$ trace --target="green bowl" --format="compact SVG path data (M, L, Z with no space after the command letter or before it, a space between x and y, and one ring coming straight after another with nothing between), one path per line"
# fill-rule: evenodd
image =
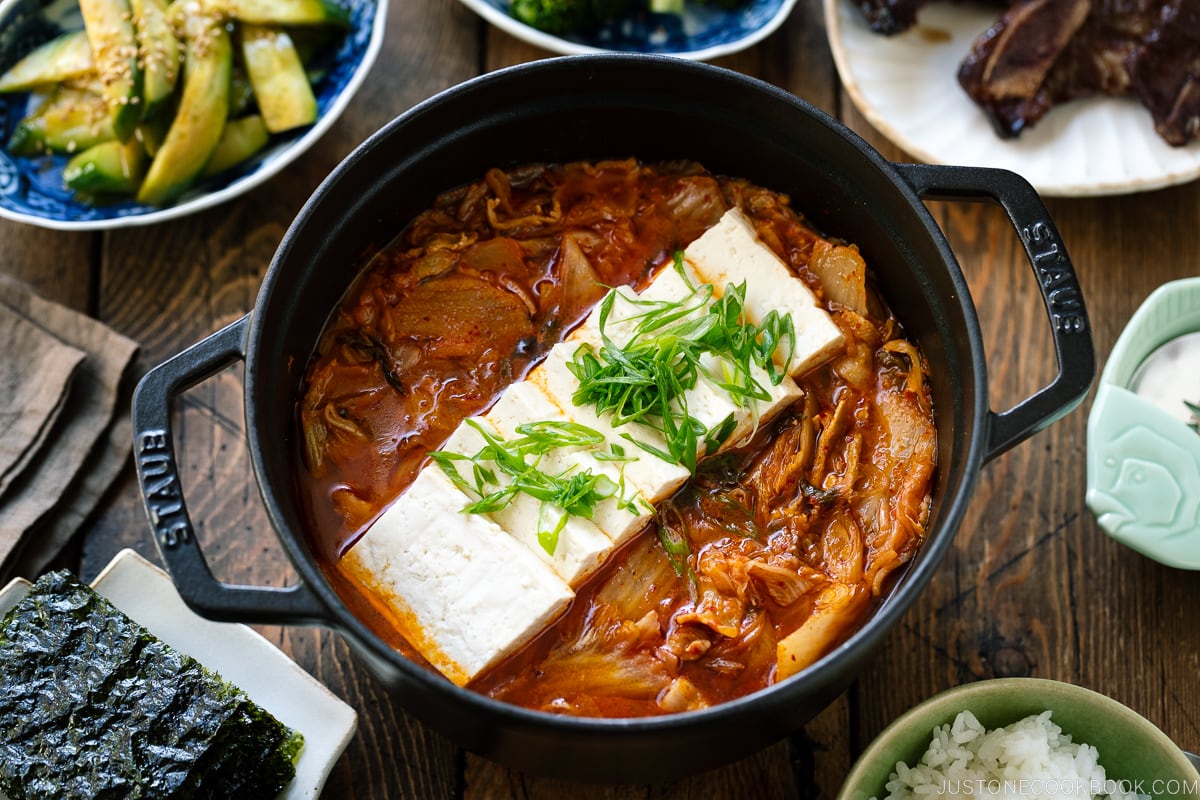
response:
M1075 741L1095 746L1108 779L1127 781L1131 787L1158 800L1200 797L1200 776L1179 747L1148 720L1117 701L1082 687L1044 679L1011 678L982 681L950 689L916 706L894 721L869 745L850 772L838 796L838 800L866 800L886 796L886 784L898 760L912 766L928 748L934 727L951 722L962 710L970 710L988 730L1006 726L1027 716L1051 710L1051 720Z

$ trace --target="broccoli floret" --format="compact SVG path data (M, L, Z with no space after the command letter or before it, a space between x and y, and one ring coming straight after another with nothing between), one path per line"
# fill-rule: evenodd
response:
M684 0L649 0L648 6L650 11L654 13L667 14L665 13L683 14Z
M563 34L599 27L636 9L648 10L654 13L682 14L685 0L510 0L509 11L511 16L524 23L551 34ZM746 4L749 0L686 0L726 10L732 10Z
M633 7L635 0L511 0L509 10L511 15L518 20L548 33L556 34L567 33L597 26L625 13Z
M511 16L533 27L551 34L558 34L577 29L586 23L590 17L591 0L512 0L510 7Z

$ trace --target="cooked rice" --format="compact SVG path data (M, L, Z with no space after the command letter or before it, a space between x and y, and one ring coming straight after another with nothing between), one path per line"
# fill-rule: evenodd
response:
M981 798L1035 800L1039 798L1058 800L1137 800L1150 797L1129 791L1132 787L1107 778L1096 748L1085 743L1076 743L1051 720L1051 711L1030 716L1004 728L987 731L970 711L962 711L952 723L935 727L929 747L916 765L911 767L899 761L886 786L886 800L900 800L904 798Z

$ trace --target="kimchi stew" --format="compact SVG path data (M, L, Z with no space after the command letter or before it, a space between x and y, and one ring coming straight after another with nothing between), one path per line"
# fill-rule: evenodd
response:
M375 632L414 661L475 692L532 709L580 716L639 717L702 709L767 687L806 669L858 629L922 542L929 514L937 446L925 360L875 287L857 246L818 233L784 194L686 162L646 163L629 160L496 168L476 182L445 192L372 257L331 317L308 366L297 411L301 445L297 478L314 551L338 593Z

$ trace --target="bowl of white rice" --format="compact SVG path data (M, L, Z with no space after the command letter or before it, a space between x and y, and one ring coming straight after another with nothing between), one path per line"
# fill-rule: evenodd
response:
M884 730L860 756L839 793L837 800L979 798L1037 800L1171 800L1200 797L1200 777L1178 745L1144 717L1109 697L1074 685L1042 679L1014 678L982 681L948 690L909 710Z

